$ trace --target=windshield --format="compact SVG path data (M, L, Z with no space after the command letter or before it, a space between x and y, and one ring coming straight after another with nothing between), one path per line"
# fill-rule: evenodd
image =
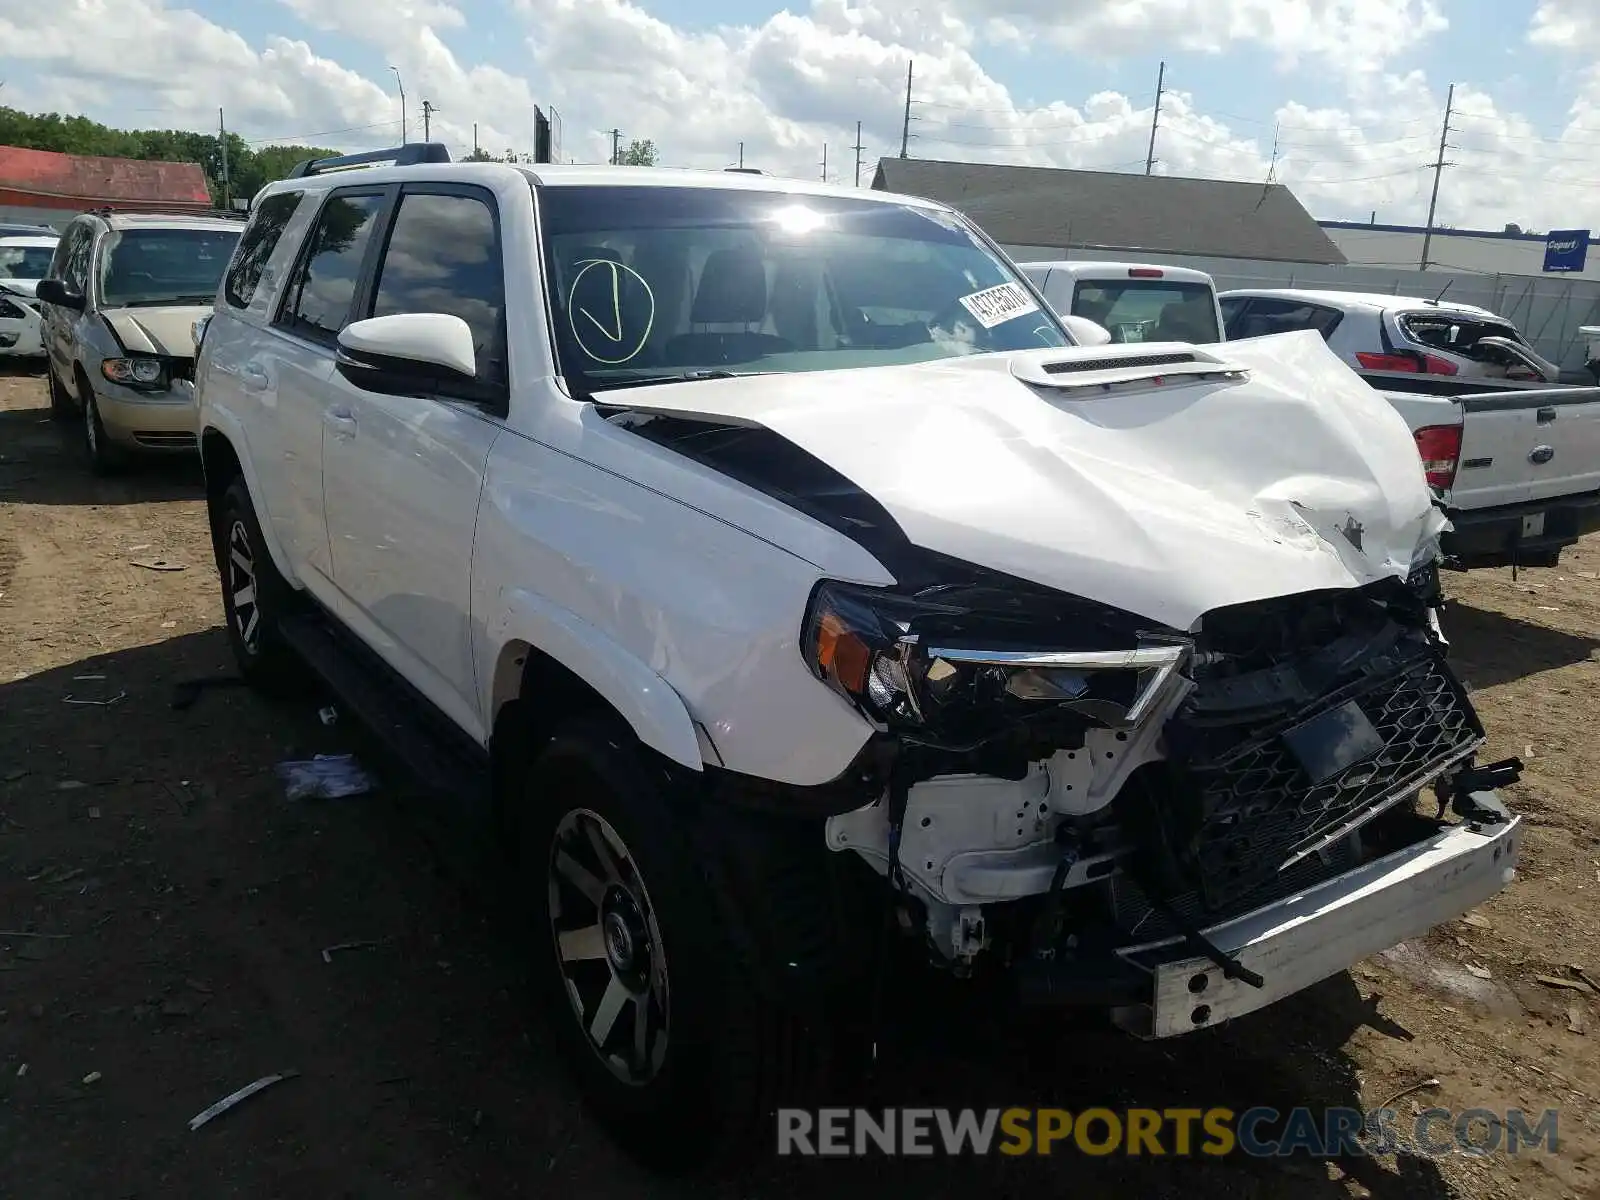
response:
M166 228L115 230L105 238L101 252L99 278L101 304L106 307L211 303L240 235L232 230Z
M24 280L41 280L47 276L54 253L54 247L8 246L0 245L0 278Z
M1201 345L1222 341L1217 322L1212 288L1202 283L1169 281L1162 279L1080 281L1074 293L1072 314L1095 321L1111 332L1113 342L1182 341Z
M579 394L707 373L809 372L918 362L986 352L1071 345L1071 341L1016 273L963 222L946 213L878 201L708 188L620 187L552 187L539 193L560 370Z

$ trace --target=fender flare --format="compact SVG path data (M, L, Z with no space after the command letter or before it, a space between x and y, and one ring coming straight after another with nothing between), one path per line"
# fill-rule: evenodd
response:
M601 630L565 608L529 590L511 587L502 592L502 605L496 621L490 626L493 644L503 651L496 656L495 677L487 681L490 692L488 711L492 714L504 698L499 670L504 658L503 649L513 642L523 642L556 661L596 691L627 722L640 742L670 759L697 772L704 769L700 738L688 709L678 692L656 671Z
M210 410L201 424L197 446L204 464L204 444L206 433L216 433L229 443L240 466L268 552L280 576L292 586L299 588L302 584L278 539L275 524L271 518L242 426L232 415L218 410Z

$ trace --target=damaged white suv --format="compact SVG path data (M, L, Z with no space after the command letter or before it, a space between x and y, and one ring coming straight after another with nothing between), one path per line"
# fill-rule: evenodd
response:
M1474 765L1484 731L1445 657L1434 556L1441 524L1405 421L1310 332L1200 349L1186 344L1078 345L1015 266L960 214L920 199L713 172L448 163L439 147L407 147L378 158L315 163L262 191L201 340L198 368L203 453L230 637L249 677L276 686L308 662L429 782L463 806L480 797L515 854L545 1006L586 1096L627 1145L662 1162L699 1158L763 1121L821 1035L871 1011L889 935L978 987L1003 982L1020 1002L1100 1007L1138 1037L1164 1037L1245 1015L1486 900L1511 880L1520 828L1494 794L1520 764Z

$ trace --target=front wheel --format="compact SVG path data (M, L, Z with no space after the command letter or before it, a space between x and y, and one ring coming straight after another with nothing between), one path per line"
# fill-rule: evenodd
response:
M744 1154L756 1145L764 1123L769 1137L780 1092L792 1085L798 1029L754 983L727 911L674 811L665 786L625 730L584 720L566 727L551 738L529 767L520 845L530 897L530 930L535 978L555 1040L591 1108L624 1150L658 1170L689 1171Z
M50 407L50 415L53 420L64 422L76 419L77 409L68 390L60 383L53 368L47 360L46 370Z
M90 468L95 475L106 476L119 472L125 464L123 453L108 440L92 388L85 383L81 384L85 448Z

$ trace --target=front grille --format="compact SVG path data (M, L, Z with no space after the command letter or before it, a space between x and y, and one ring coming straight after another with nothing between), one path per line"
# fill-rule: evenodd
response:
M1380 676L1361 679L1323 698L1313 709L1295 715L1295 724L1354 700L1378 733L1383 748L1315 787L1282 740L1283 722L1248 738L1210 762L1185 764L1179 775L1188 782L1188 802L1159 808L1163 841L1179 851L1180 867L1207 913L1231 907L1275 877L1289 860L1313 849L1415 792L1427 779L1483 742L1483 730L1463 689L1436 651L1429 648Z
M182 449L196 447L196 435L189 432L145 432L135 431L133 437L139 444L153 448L166 449Z

